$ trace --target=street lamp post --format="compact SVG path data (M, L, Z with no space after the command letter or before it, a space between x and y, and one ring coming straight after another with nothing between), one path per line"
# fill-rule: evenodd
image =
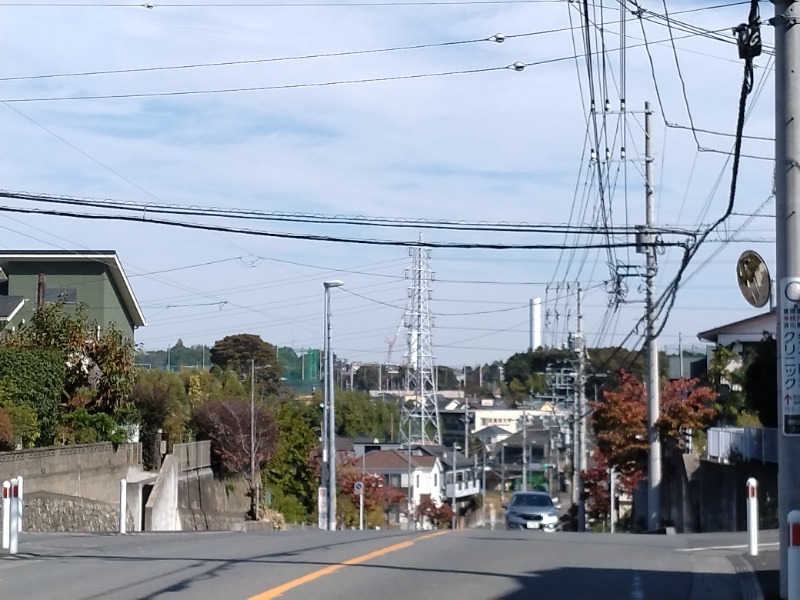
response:
M325 319L325 381L324 390L326 398L328 434L327 436L328 450L328 531L335 531L337 522L336 515L336 466L335 435L335 404L333 390L332 363L332 356L330 342L331 320L330 295L330 288L343 286L343 282L338 280L323 281L324 289Z

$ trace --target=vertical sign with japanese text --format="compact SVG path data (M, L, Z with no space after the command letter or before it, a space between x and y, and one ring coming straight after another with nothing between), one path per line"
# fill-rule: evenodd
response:
M779 401L783 435L800 435L800 304L790 299L785 292L791 284L800 285L800 278L783 278L778 290L781 295L779 299L778 343L780 344Z

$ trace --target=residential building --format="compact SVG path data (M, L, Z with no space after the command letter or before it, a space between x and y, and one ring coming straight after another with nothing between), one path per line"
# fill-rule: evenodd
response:
M38 301L47 302L63 301L68 308L83 304L86 308L87 317L98 325L100 332L112 322L125 335L133 339L135 329L146 324L144 316L133 293L132 288L115 251L52 251L23 250L19 251L0 251L0 332L12 331L33 317Z

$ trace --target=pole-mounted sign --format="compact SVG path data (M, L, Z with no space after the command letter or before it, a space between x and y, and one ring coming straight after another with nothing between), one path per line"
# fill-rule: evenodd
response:
M355 482L353 487L356 494L363 494L363 482L359 481L358 481L356 482Z
M780 321L780 386L781 422L784 435L800 435L800 278L782 278L780 290L783 295L782 301L779 305L780 313L778 317Z

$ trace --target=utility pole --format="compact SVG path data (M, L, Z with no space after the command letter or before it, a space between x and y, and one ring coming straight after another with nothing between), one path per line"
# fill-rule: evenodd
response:
M526 409L523 407L522 426L522 490L523 492L527 491L527 471L528 463L527 440L527 416Z
M530 299L529 304L529 350L534 350L534 303L533 299Z
M408 431L407 451L408 449L407 458L407 527L410 531L411 527L413 506L413 501L411 483L412 476L411 467L411 421L409 418L408 425L409 433Z
M254 359L251 358L250 405L250 474L252 491L253 511L253 516L254 520L258 520L258 510L259 506L258 489L258 485L256 481L255 435L255 405L254 382L254 374L255 372Z
M678 341L679 363L679 377L682 378L684 377L683 350L682 341L682 335L679 331L678 337Z
M451 529L455 531L457 524L457 511L456 488L457 455L456 453L458 448L457 444L453 442L452 451L452 489L451 493L452 511L452 516Z
M658 349L655 333L655 278L657 272L655 238L652 232L655 222L655 209L654 205L651 112L649 102L645 102L645 176L646 206L645 240L646 264L646 336L647 358L647 396L648 412L647 416L649 449L648 468L648 530L654 530L660 528L661 516L661 446L656 422L660 414Z
M577 531L585 531L585 503L583 497L583 480L580 474L587 469L586 450L586 433L585 420L586 416L585 381L585 356L582 307L582 292L580 284L577 284L577 331L574 342L574 346L578 353L578 365L575 388L577 412L576 424L577 428L577 442L578 456L575 464L579 474L576 479L578 495L578 518Z
M465 393L464 402L464 420L465 424L464 437L464 442L465 456L469 459L469 417L468 404L467 399ZM465 384L466 382L466 367L465 369Z
M779 408L778 463L778 492L780 540L780 598L788 598L788 538L786 534L789 512L800 508L800 493L796 465L800 463L800 381L790 374L800 362L800 349L796 343L798 334L796 314L800 300L800 188L800 86L797 79L800 66L800 30L797 25L800 11L796 2L788 0L774 0L775 17L770 20L775 32L775 174L777 291L777 331L779 366L778 404Z

